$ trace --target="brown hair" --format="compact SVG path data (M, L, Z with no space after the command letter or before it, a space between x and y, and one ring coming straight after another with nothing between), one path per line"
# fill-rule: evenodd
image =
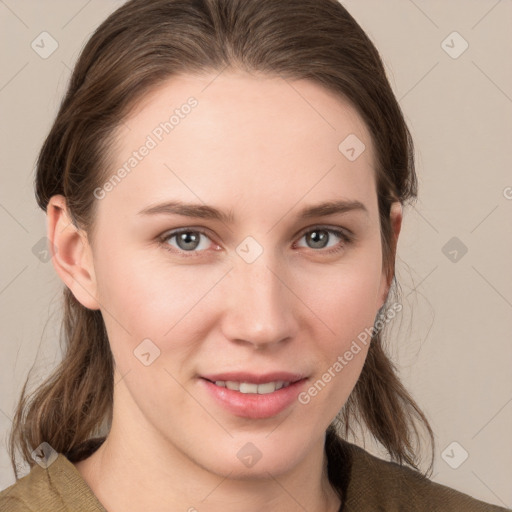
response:
M392 201L404 203L416 199L417 189L412 138L386 76L378 51L359 25L337 0L130 0L104 21L87 42L76 64L58 114L39 154L35 184L38 204L45 212L51 195L65 195L74 224L91 235L94 225L95 189L103 182L109 168L108 150L115 142L114 131L141 97L178 73L219 73L227 67L289 79L308 79L333 91L355 107L369 129L376 149L375 164L384 266L390 283L397 285L394 275L395 250L389 216ZM61 362L46 382L28 396L24 385L14 419L9 448L16 477L15 450L19 448L24 459L32 466L31 450L46 441L58 452L69 453L98 433L103 425L110 425L113 401L113 360L101 312L83 307L66 287L64 293L64 319L65 351ZM431 472L433 461L434 437L427 419L400 381L395 368L383 349L381 330L372 336L367 357L357 384L338 416L344 437L353 431L353 423L363 421L373 436L388 452L393 460L418 469L419 458L412 440L413 432L419 445L418 423L426 427L432 447ZM332 449L335 430L331 424L326 449Z

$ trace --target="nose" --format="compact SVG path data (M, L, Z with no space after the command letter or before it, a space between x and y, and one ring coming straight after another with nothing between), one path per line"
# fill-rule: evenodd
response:
M237 261L233 268L226 277L222 293L226 293L224 302L225 306L222 319L222 330L225 338L235 343L249 345L256 349L269 348L273 346L279 346L295 337L298 331L297 304L298 300L292 289L293 285L290 281L290 272L286 270L285 265L277 265L275 259L267 258L262 255L254 262L249 264L242 260Z

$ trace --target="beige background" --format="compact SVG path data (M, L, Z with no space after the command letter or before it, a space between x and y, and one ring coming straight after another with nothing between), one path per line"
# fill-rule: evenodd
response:
M415 140L421 200L406 212L400 243L397 274L403 293L402 325L391 328L390 352L395 357L403 379L427 415L436 434L437 449L433 479L491 503L512 507L512 343L512 273L511 269L512 239L512 92L511 37L512 4L511 0L437 0L344 0L344 4L376 44L386 64L389 77ZM57 361L61 285L50 262L36 257L34 247L45 235L45 215L37 208L33 192L33 175L36 155L53 119L78 52L94 28L122 2L99 0L0 0L2 66L0 71L1 147L0 223L3 243L0 277L1 330L0 413L0 489L15 482L4 447L16 401L29 368L34 364L34 384L47 374ZM45 60L31 48L31 42L44 30L58 40L58 49ZM456 35L443 42L455 30L470 46L455 59L442 48L456 54L465 42ZM455 470L447 464L459 461L464 449L470 456ZM384 455L369 440L366 449ZM456 245L444 246L454 236ZM461 257L462 243L468 251Z

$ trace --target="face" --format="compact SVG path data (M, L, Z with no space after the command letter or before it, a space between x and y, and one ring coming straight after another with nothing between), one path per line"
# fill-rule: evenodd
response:
M224 72L220 75L174 77L143 100L119 128L113 166L98 191L96 225L91 251L91 291L104 318L116 366L115 417L127 429L135 426L190 462L215 473L237 476L284 472L306 458L323 440L324 432L348 398L360 374L369 345L354 341L366 329L371 328L388 291L383 267L372 141L363 121L349 104L310 81L287 82L281 79ZM351 133L366 147L356 160L342 143ZM346 207L310 210L322 203L337 203ZM184 208L193 204L202 209Z

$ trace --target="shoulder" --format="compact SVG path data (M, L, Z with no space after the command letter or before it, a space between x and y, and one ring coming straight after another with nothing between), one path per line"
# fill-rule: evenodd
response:
M57 457L47 469L35 464L31 469L30 473L20 479L14 484L0 492L0 511L5 512L67 512L71 510L92 511L105 511L71 462L61 453Z
M51 499L50 487L46 472L42 467L35 465L27 475L21 478L15 483L0 492L0 509L3 512L40 511L42 507L53 506L54 504Z
M414 469L381 459L367 452L362 448L350 443L345 443L351 455L352 465L351 469L350 480L347 491L347 502L343 512L350 512L369 509L394 511L405 510L409 512L458 512L462 510L466 512L511 512L511 509L489 504L449 487L433 482ZM386 508L381 508L384 503Z

